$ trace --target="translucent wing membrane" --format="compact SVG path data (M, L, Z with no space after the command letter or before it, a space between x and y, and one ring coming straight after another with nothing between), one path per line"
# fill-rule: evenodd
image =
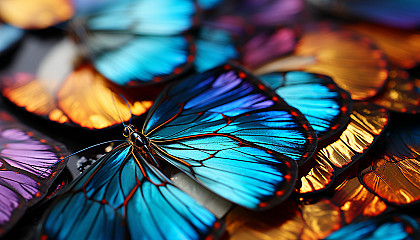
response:
M60 162L59 159L66 154L66 150L61 145L46 138L40 134L14 122L16 120L6 113L1 111L0 116L0 186L2 189L0 196L0 234L9 229L20 217L27 208L33 205L43 198L46 194L53 181L65 166L65 162Z
M352 107L352 103L349 94L337 86L332 79L326 76L322 75L303 72L278 72L274 73L270 73L258 76L264 84L273 89L289 104L294 107L304 114L306 118L317 133L319 141L325 139L342 129L348 122Z
M387 125L390 117L387 111L383 108L371 104L361 103L359 102L354 104L354 108L350 117L350 122L337 139L331 143L317 150L312 158L305 164L301 167L301 180L300 193L309 193L324 190L330 186L336 176L337 176L363 156L374 142L379 138Z
M350 93L353 100L363 100L375 96L383 87L388 77L388 63L383 52L374 44L372 40L349 30L337 30L328 24L324 24L306 32L298 42L294 54L291 56L274 60L258 68L253 72L259 75L270 72L300 70L327 75L333 78L337 85Z
M366 165L360 168L359 177L361 181L368 189L376 194L386 202L397 205L406 205L415 203L420 200L420 179L419 174L420 154L420 128L415 117L412 122L407 121L399 125L391 125L381 140L367 157Z
M136 239L140 238L145 239L198 239L208 235L218 234L221 226L217 219L207 210L190 197L177 188L155 168L147 163L145 159L137 152L136 148L128 144L123 144L99 160L95 165L88 169L54 205L45 218L41 235L56 239L120 239L129 238Z
M18 50L9 67L2 75L2 93L9 101L31 113L55 122L71 126L76 126L88 129L101 129L119 125L121 120L128 121L131 117L130 110L135 117L143 114L149 109L162 86L155 86L145 87L140 90L123 88L111 83L105 78L89 63L74 63L78 58L76 45L68 39L54 38L48 38L41 40L29 34ZM123 94L128 101L128 106L119 95Z
M312 153L316 144L316 135L302 115L295 109L289 106L277 96L259 89L265 87L240 69L227 64L168 87L156 101L145 123L143 131L150 140L159 155L202 183L211 190L234 202L250 208L265 207L289 194L296 173L294 160L301 162L306 160ZM241 195L232 194L234 190ZM220 178L212 178L217 174Z

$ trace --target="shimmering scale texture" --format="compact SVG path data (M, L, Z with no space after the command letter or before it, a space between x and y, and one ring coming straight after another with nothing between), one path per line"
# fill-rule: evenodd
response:
M288 57L275 60L253 71L259 75L266 73L278 71L304 70L310 72L327 75L333 78L337 85L349 92L353 100L363 100L375 96L383 87L388 77L388 64L384 55L374 44L372 40L366 37L362 37L354 32L342 30L334 30L328 25L321 25L318 30L307 31L298 42L293 56Z
M239 208L235 208L226 215L226 230L230 239L279 239L283 240L290 239L306 239L310 240L321 239L325 237L334 231L340 229L342 219L338 207L333 204L328 200L322 200L313 204L304 204L300 206L294 201L289 199L277 207L269 211L261 212L253 212Z
M54 39L43 42L29 36L28 41L24 41L22 46L3 80L2 94L11 102L29 112L55 122L62 123L72 126L77 126L89 129L101 129L121 124L121 118L125 121L130 119L131 115L126 102L117 94L122 94L128 101L132 115L139 116L146 112L151 106L154 99L162 86L145 87L141 90L123 88L111 83L95 70L92 65L87 63L74 65L74 52L77 52L73 43L67 39L61 40ZM31 54L40 52L44 53L43 61L33 58ZM27 63L30 58L30 64Z
M196 8L193 0L120 0L99 9L95 12L81 15L74 19L74 30L83 44L87 47L88 55L95 67L107 78L119 85L139 85L150 82L160 82L174 77L186 72L194 60L195 48L190 36L184 35L195 23Z
M41 29L49 27L69 19L74 15L73 3L69 0L39 0L35 1L29 0L0 0L0 19L12 25L14 25L20 28L29 29Z
M364 23L362 24L357 24L347 25L344 27L351 29L364 35L368 36L373 39L378 46L386 55L390 62L396 65L401 68L408 69L412 68L416 66L420 63L420 32L413 30L404 30L393 28L388 28L383 26L371 24Z
M381 135L389 120L389 114L384 108L378 107L372 104L358 102L354 104L353 112L350 116L350 121L347 127L340 135L338 139L325 147L317 150L312 159L302 166L304 175L301 178L302 185L299 190L300 193L309 193L324 190L330 186L334 178L363 156L374 142Z
M352 17L359 17L370 21L379 23L400 28L415 28L420 26L420 6L416 0L404 0L400 1L386 0L342 0L338 1L332 0L309 0L309 2L326 10L337 14L341 16L346 15Z
M346 179L334 190L334 194L330 201L332 201L339 206L344 215L344 221L348 224L354 221L357 221L382 214L389 207L385 203L372 193L360 183L355 173L354 175L351 175Z
M0 23L0 55L5 51L11 46L22 38L24 33L23 31L17 28L4 24Z
M420 92L416 90L415 83L415 79L411 78L407 72L402 70L396 69L392 69L390 72L390 78L387 83L385 90L371 101L376 104L384 107L392 111L404 113L410 113L415 114L420 112Z
M42 232L42 236L57 239L122 239L126 238L163 239L200 239L207 235L216 234L220 231L221 223L207 210L190 197L177 188L154 167L147 162L131 145L126 143L118 147L97 161L96 164L83 173L75 182L72 189L58 199L44 221Z
M256 80L240 69L227 65L187 79L181 82L168 87L160 96L152 108L144 126L143 131L157 149L157 153L189 175L195 178L211 190L231 201L249 208L260 208L269 206L281 200L288 195L295 175L295 163L289 157L297 161L303 161L311 154L314 149L316 141L315 134L305 119L294 109L286 104L278 96L259 90Z
M372 153L367 158L372 161L369 166L361 167L359 178L368 189L376 194L382 199L392 204L403 205L412 204L420 200L420 127L414 117L413 123L407 121L403 124L397 125L392 125L386 132L384 137L378 143L377 148L372 149Z
M368 240L383 239L405 239L409 240L413 239L418 239L420 236L420 228L419 224L416 219L407 215L401 214L392 214L390 215L382 216L374 218L361 222L352 224L342 228L328 236L328 237L324 239L344 239L353 240L364 239Z
M17 120L5 112L0 111L0 186L1 190L0 199L0 235L5 232L14 225L16 221L20 218L27 208L33 205L43 198L47 193L48 189L57 176L65 166L65 161L61 162L58 160L67 153L61 145L52 141L20 124L16 123Z
M246 42L242 52L243 55L241 59L244 65L250 68L254 68L259 66L267 62L272 59L280 57L292 52L296 46L297 40L297 32L290 28L280 28L274 30L251 34L253 35Z
M194 62L194 66L198 72L203 72L222 64L223 64L229 60L238 58L239 53L236 49L233 38L228 31L218 29L209 27L202 27L198 38L196 41L196 45L197 49L196 58Z
M352 107L352 103L349 94L337 86L332 79L326 76L304 72L276 72L257 76L262 80L264 84L273 89L289 104L303 113L316 132L319 140L325 139L339 131L347 125Z

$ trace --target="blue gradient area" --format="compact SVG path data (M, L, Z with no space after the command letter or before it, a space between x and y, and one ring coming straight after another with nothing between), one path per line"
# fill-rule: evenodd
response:
M197 0L198 5L203 9L206 10L210 9L218 5L222 2L224 1L222 0Z
M411 239L415 239L414 234L406 232L407 226L418 234L419 226L417 222L412 218L408 216L404 215L398 215L397 221L395 218L387 217L376 217L376 218L361 222L352 224L344 227L336 231L329 235L326 239L339 239L356 240L360 239L371 240L385 239L390 240L399 240L403 239L407 240Z
M102 158L92 167L79 177L69 191L56 202L47 216L44 223L43 233L54 239L122 239L129 237L133 239L166 239L170 238L185 239L198 239L210 234L217 219L207 210L186 194L174 186L155 168L147 163L129 144L120 146ZM147 179L143 175L142 170L146 173Z
M308 140L309 136L315 136L313 130L305 130L295 115L300 114L284 102L275 103L269 95L258 89L240 69L227 70L222 66L174 84L165 89L152 107L143 129L143 133L148 137L159 155L219 195L233 202L252 209L272 204L287 196L292 189L296 173L296 162L311 155L316 145L316 139Z
M193 26L193 18L196 13L195 5L193 0L119 0L110 5L87 17L86 27L90 31L119 31L139 35L169 35L178 34L187 30Z
M281 96L287 103L296 108L303 114L310 123L317 134L319 139L325 139L341 129L347 124L352 106L349 95L343 90L339 88L330 78L317 74L295 71L297 72L287 72L283 73L279 72L258 76L263 83L275 90L277 94ZM346 109L346 113L341 111L342 108ZM347 97L343 99L343 93Z
M151 81L156 77L164 77L173 73L176 68L181 67L187 63L188 56L190 53L190 43L184 35L168 37L142 36L134 36L118 34L112 34L98 33L92 35L87 43L89 48L93 51L93 62L95 66L103 75L117 84L124 85L131 81L146 82Z
M210 27L203 27L200 32L199 36L196 42L197 53L196 54L196 58L194 62L197 72L203 72L222 64L226 62L231 59L235 59L239 57L239 54L236 49L234 45L233 40L229 33L229 32L223 30L208 28Z
M1 24L0 22L0 53L6 50L12 45L18 41L23 37L24 33L23 29L16 28L6 24Z

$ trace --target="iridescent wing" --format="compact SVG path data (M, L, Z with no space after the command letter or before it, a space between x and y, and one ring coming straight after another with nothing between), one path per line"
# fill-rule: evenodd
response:
M371 191L377 195L383 200L394 205L403 205L414 204L420 200L420 127L418 123L418 118L414 117L401 123L395 121L385 133L383 138L377 143L367 157L366 165L360 167L359 178L362 183Z
M137 152L137 148L127 143L117 147L112 151L100 159L80 176L68 190L57 200L44 218L41 234L41 238L47 237L54 239L144 239L199 239L209 235L217 235L221 229L221 224L214 215L200 205L192 198L173 185L170 180L152 166Z
M198 72L203 72L225 63L229 60L239 58L239 53L236 48L234 41L232 37L228 31L205 26L200 29L199 35L196 41L196 47L197 49L196 58L194 62L195 67Z
M418 40L420 37L420 32L417 30L408 30L392 28L368 23L360 23L358 24L353 24L345 25L345 27L360 33L373 39L380 49L384 52L391 63L405 69L410 69L416 66L420 63L420 41Z
M265 87L251 76L239 68L229 65L225 65L176 83L165 89L152 107L143 128L143 133L149 138L156 153L214 192L229 200L252 209L267 207L283 199L289 194L296 175L296 162L304 162L313 152L317 143L316 135L305 118L295 109L286 104L282 99L269 90L262 91Z
M284 27L282 28L267 30L257 33L253 33L251 37L245 41L244 48L243 46L241 60L244 65L250 68L255 68L273 59L281 57L292 52L295 48L297 41L297 35L296 31L291 28Z
M196 6L193 0L142 0L138 1L130 0L119 0L90 14L74 18L74 30L80 41L87 47L88 55L94 65L105 77L120 85L137 85L149 82L159 82L171 78L185 72L190 67L194 57L194 45L189 36L182 35L195 25Z
M65 161L61 162L58 160L68 152L59 144L34 131L27 128L20 124L16 123L16 119L4 112L0 112L0 188L2 188L0 196L0 234L5 232L10 228L26 209L41 200L46 195L49 188L57 176L65 166Z
M40 39L28 34L21 46L16 52L16 56L2 75L2 93L9 101L31 113L58 123L89 129L101 129L121 124L121 120L128 121L131 117L130 111L124 100L118 95L122 94L127 99L132 113L134 117L142 115L149 109L162 86L156 86L144 87L140 90L123 88L111 83L99 73L88 63L75 64L75 60L78 59L77 49L74 43L68 39L57 38L53 37Z
M13 27L9 25L3 24L0 21L0 55L8 49L14 44L22 38L24 33L23 31L17 28Z
M337 86L332 79L327 76L304 72L280 72L270 73L258 76L265 85L275 90L277 94L283 98L288 104L298 109L304 115L316 132L319 140L325 139L336 133L347 125L352 108L352 102L348 93Z
M370 104L355 102L349 123L342 133L332 140L326 140L327 143L320 142L321 147L314 153L313 157L299 169L301 177L301 185L299 188L299 193L311 193L324 190L330 186L336 176L340 174L357 161L363 156L377 139L382 135L384 130L388 123L390 117L388 112L383 108Z
M40 0L36 1L26 0L0 0L0 19L12 25L25 29L41 29L49 27L70 19L74 13L73 5L71 0Z
M390 77L383 92L371 100L374 103L395 112L416 114L420 112L420 92L416 89L415 84L415 80L410 76L408 72L399 69L393 68L390 72Z
M361 222L352 224L342 228L326 237L325 239L344 239L353 240L364 239L368 240L381 239L418 239L420 236L420 226L416 219L410 216L402 214L392 214L390 215L377 217Z
M335 29L329 24L320 25L306 32L298 42L294 54L291 56L274 60L254 70L255 74L260 75L266 73L280 71L290 71L303 70L309 72L323 74L332 77L338 86L350 93L353 100L362 100L370 98L376 95L384 86L388 77L388 63L383 52L379 49L370 38L362 36L354 32L347 30Z

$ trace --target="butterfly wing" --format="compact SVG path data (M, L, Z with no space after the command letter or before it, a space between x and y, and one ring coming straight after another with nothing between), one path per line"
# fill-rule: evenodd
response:
M331 78L324 75L295 71L297 72L270 73L258 76L264 84L272 88L290 105L297 108L304 115L316 132L319 140L325 139L341 130L348 122L352 107L351 99L348 93L338 87Z
M97 69L107 78L120 85L136 85L151 81L158 82L184 73L194 59L194 45L189 36L181 35L195 25L196 8L193 0L142 0L138 1L128 0L121 0L103 8L93 14L86 16L81 16L83 25L74 27L80 39L87 47L89 56ZM87 31L77 31L81 28Z
M410 216L402 214L391 214L393 215L382 216L371 219L365 221L352 224L342 228L335 232L329 235L326 239L347 239L351 240L364 239L370 240L379 239L417 239L420 235L420 228L419 224L416 219Z
M32 206L43 198L57 176L65 166L65 162L60 162L59 159L66 154L64 147L34 131L14 122L17 121L5 112L0 112L0 185L3 190L0 196L1 208L1 215L0 232L2 233L9 229L28 207Z
M2 0L0 3L0 18L10 24L25 29L41 29L49 27L69 19L74 15L73 3L69 0L40 0L35 2L28 0L13 0L15 1Z
M218 194L234 202L250 208L267 207L288 195L296 175L295 161L304 161L313 153L316 143L316 135L307 122L297 110L289 106L270 91L265 92L259 89L264 87L241 69L229 65L225 65L192 77L167 88L156 101L145 123L143 131L149 138L158 154Z
M0 55L4 52L11 46L22 38L24 34L25 33L21 30L12 26L0 23Z
M420 201L420 175L419 171L420 159L420 127L418 124L418 118L414 118L401 122L395 121L386 131L383 138L375 144L374 148L369 153L366 160L366 165L360 166L359 173L359 179L368 189L377 195L386 202L396 205L406 205L413 204Z
M127 143L119 146L96 162L93 166L82 174L62 197L58 199L44 218L41 236L57 239L121 239L125 238L140 239L196 239L217 233L221 226L217 219L207 210L186 194L176 187L154 167L148 164L142 156L138 154L134 147Z
M203 72L211 69L226 62L231 59L236 59L239 55L234 44L234 40L228 31L223 30L215 28L207 27L202 27L200 31L198 39L196 41L196 45L197 49L196 58L194 62L195 67L198 72Z
M370 104L359 102L355 102L353 110L349 122L345 129L332 141L327 139L328 144L318 149L311 159L306 162L300 169L302 186L300 188L300 193L309 193L324 190L330 186L336 176L340 174L365 155L373 144L384 132L384 130L388 123L390 116L388 112L383 108Z

